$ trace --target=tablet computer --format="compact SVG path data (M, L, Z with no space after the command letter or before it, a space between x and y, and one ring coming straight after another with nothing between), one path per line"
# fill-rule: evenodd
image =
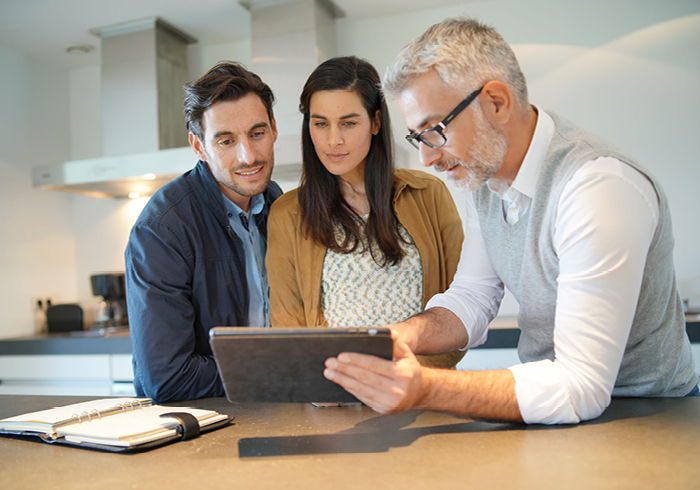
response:
M323 375L325 360L342 352L357 352L375 355L387 359L392 359L393 344L389 328L264 328L242 327L215 327L210 332L210 343L228 400L234 402L357 402L356 398L335 383L326 379Z

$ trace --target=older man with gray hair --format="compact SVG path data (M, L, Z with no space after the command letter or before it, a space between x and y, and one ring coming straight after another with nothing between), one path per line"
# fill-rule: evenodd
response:
M385 90L396 97L409 129L407 139L419 152L422 165L446 172L467 195L466 230L460 265L449 290L432 298L423 312L391 328L396 345L393 362L349 352L327 360L325 375L381 413L394 413L413 408L433 409L475 418L532 423L573 423L598 417L609 404L612 396L698 396L697 376L675 278L672 251L674 245L667 199L657 180L647 170L610 143L529 102L526 83L512 49L494 29L470 18L457 18L436 24L405 48L385 76ZM496 316L506 286L521 305L517 323L521 330L518 351L522 363L504 370L453 371L422 368L413 353L435 353L475 347L485 342L490 321Z

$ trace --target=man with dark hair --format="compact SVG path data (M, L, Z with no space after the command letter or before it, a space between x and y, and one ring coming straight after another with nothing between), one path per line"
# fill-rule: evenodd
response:
M269 326L269 290L264 261L266 250L266 227L270 204L282 194L279 186L270 180L274 164L273 145L278 135L272 109L274 97L269 87L257 76L238 64L227 62L217 65L201 78L186 85L185 110L190 144L199 160L195 167L162 188L151 198L133 227L125 253L127 297L133 353L134 385L138 395L151 397L159 402L223 396L224 391L208 341L209 330L216 326Z
M421 164L443 171L468 193L465 236L460 264L449 290L430 299L425 311L391 328L395 338L395 361L345 352L328 360L325 375L380 412L394 413L413 408L432 409L476 418L534 423L574 423L599 417L613 397L674 397L698 395L697 375L674 273L671 221L668 201L658 181L640 164L605 140L587 132L555 114L530 104L524 77L511 48L495 30L473 19L459 18L438 23L404 49L385 77L385 91L396 96L410 132L406 139L420 152ZM523 363L504 370L450 371L420 367L413 355L476 347L486 340L489 323L496 315L506 285L520 303L518 353Z

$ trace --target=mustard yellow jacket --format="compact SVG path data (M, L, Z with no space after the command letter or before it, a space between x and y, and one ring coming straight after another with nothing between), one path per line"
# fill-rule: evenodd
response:
M271 323L273 327L294 326L327 326L320 305L322 271L326 248L303 234L296 188L284 194L273 203L268 220L268 244L266 262L270 291ZM445 291L451 282L459 261L463 236L463 226L452 197L443 182L435 176L418 170L397 169L395 173L396 189L394 207L398 220L406 229L415 243L420 255L423 268L423 307L433 295ZM426 356L432 361L421 360L422 364L442 367L453 367L463 355L462 351L434 356Z

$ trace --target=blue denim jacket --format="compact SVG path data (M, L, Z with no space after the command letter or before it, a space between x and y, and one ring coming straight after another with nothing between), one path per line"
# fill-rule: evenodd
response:
M133 355L134 385L138 395L151 397L158 402L225 396L209 343L209 330L216 326L246 326L248 321L248 294L243 244L230 226L221 191L205 162L199 161L195 167L156 192L145 207L132 229L125 254L127 300ZM265 238L270 204L283 193L276 183L271 181L264 193L265 207L258 225Z

